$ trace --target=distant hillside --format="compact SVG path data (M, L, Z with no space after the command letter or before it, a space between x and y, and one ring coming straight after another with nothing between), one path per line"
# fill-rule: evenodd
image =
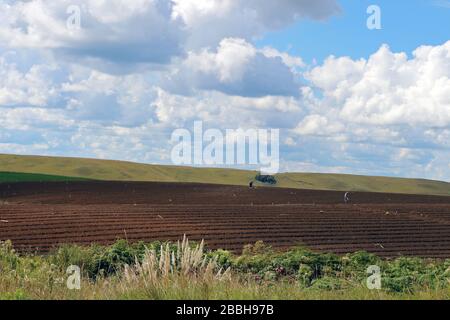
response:
M304 173L284 173L276 176L280 187L286 187L306 189L340 190L357 191L396 193L442 195L450 196L450 183L446 182L422 179L412 179L387 177L367 176L336 174Z
M85 178L99 180L140 181L183 182L216 183L238 185L246 185L256 174L256 172L239 170L206 168L200 168L154 165L142 164L129 162L93 159L77 158L51 157L34 156L0 155L0 172L11 172L34 173L62 176Z
M183 167L141 164L129 162L92 159L10 155L0 155L0 172L28 173L50 175L49 179L60 179L53 176L62 176L62 180L81 178L100 180L139 181L187 182L240 185L247 185L249 181L254 179L256 172L252 171L227 169ZM277 187L284 187L308 189L338 190L404 193L445 195L450 196L450 183L430 180L364 176L333 174L301 173L283 173L277 175ZM5 175L0 175L0 182L5 180Z

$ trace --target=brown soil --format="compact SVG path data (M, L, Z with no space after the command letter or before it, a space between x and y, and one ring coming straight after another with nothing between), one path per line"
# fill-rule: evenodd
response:
M205 240L209 248L221 248L238 251L246 244L261 240L277 248L285 248L295 245L303 245L318 251L345 253L364 250L388 257L403 255L450 258L450 197L370 193L351 193L351 204L343 205L343 192L269 188L250 189L246 187L173 183L76 182L67 183L54 182L50 183L32 183L0 184L0 240L12 240L17 250L46 252L63 243L88 244L92 243L109 244L122 237L130 241L177 240L185 234L192 240Z

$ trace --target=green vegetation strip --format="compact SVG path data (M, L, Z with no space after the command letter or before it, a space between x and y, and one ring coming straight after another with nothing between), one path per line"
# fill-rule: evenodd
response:
M72 177L60 176L41 174L24 173L8 172L0 172L0 183L4 183L27 182L31 182L64 181L86 181L90 179Z
M303 248L294 248L286 252L277 252L261 243L244 247L242 255L236 256L224 250L210 251L203 248L203 244L193 244L185 240L180 244L154 242L149 244L141 243L131 244L121 240L110 246L92 245L88 247L65 245L47 256L29 255L19 255L13 250L10 242L0 243L0 299L450 299L450 260L431 260L401 257L393 260L383 260L372 254L360 252L339 256L328 254L315 253ZM81 284L79 290L68 290L66 269L73 265L81 267ZM377 265L381 272L381 290L371 290L367 289L368 267Z

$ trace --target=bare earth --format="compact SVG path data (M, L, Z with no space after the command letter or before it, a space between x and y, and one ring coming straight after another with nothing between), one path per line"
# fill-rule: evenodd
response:
M240 251L244 245L261 240L277 248L301 245L320 251L343 253L365 250L386 257L402 255L442 258L450 258L450 197L369 193L351 193L352 204L343 205L343 192L271 188L250 189L246 187L180 183L72 182L57 182L37 183L0 184L0 240L12 240L16 248L21 251L46 252L62 243L75 243L87 245L91 243L110 244L119 238L131 241L178 240L185 234L192 240L205 240L209 248L219 248Z

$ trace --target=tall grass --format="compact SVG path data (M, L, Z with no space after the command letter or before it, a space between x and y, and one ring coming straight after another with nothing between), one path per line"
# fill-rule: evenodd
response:
M123 279L126 284L130 284L142 283L145 287L154 286L177 277L181 277L194 281L210 282L219 281L229 278L230 272L230 268L225 270L217 264L217 256L214 258L209 258L204 252L204 241L193 248L189 244L189 240L184 236L182 242L178 242L174 250L169 244L161 245L159 254L153 249L146 249L141 262L136 258L134 266L124 265Z

